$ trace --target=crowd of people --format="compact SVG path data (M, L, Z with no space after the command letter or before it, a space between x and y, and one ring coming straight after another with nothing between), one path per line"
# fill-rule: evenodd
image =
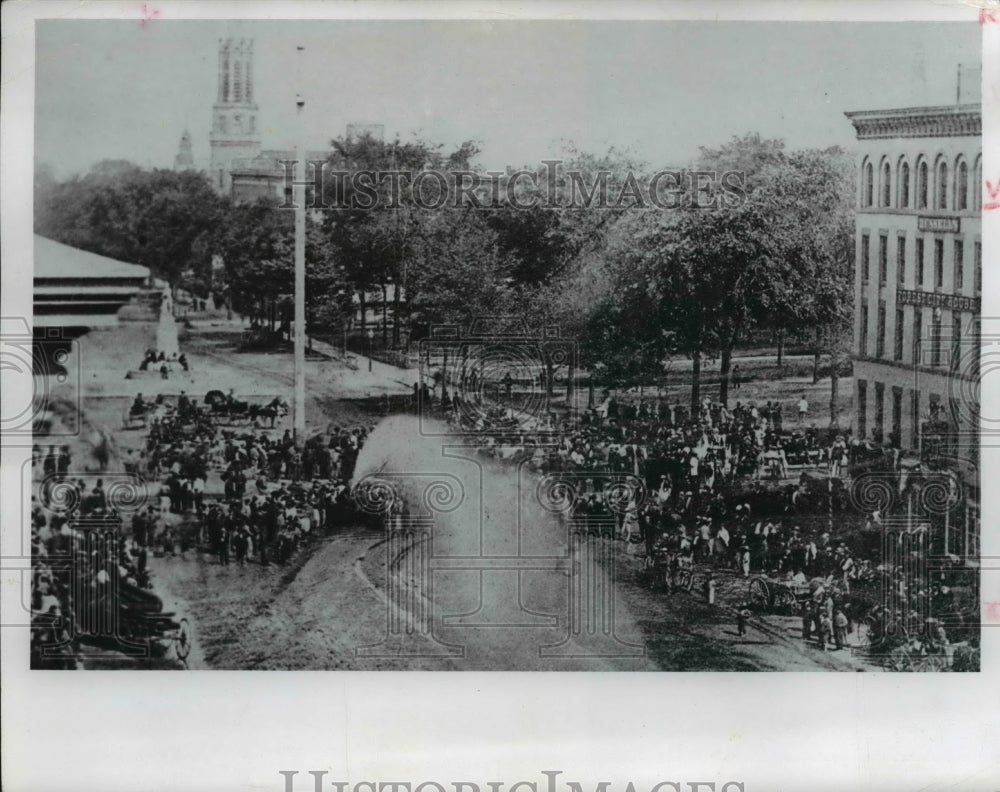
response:
M582 415L522 417L508 403L479 404L473 411L453 397L436 408L484 456L503 464L520 464L564 484L571 496L563 516L578 530L608 535L648 564L660 555L710 574L762 575L802 586L821 578L824 583L803 616L803 638L840 648L847 630L860 618L849 596L853 588L892 585L900 570L884 564L872 547L858 542L865 532L849 521L831 486L818 494L809 491L805 478L789 480L793 468L835 479L872 451L847 432L820 432L800 419L786 428L780 403L738 403L731 409L705 400L695 412L665 401L607 399ZM78 545L98 524L118 526L114 568L86 562L82 576L99 586L98 576L115 574L131 585L148 586L147 552L174 556L199 547L225 565L286 563L310 537L365 519L347 489L371 426L331 427L297 447L289 430L268 430L256 422L244 427L223 426L182 391L178 400L143 401L141 394L132 405L150 416L141 448L125 453L124 468L146 482L152 497L126 522L102 501L102 492L79 493L79 507L69 516L33 514L34 594L38 600L38 645L58 639L56 623L72 634L73 606L66 582L45 559ZM35 449L46 483L69 475L69 449ZM222 497L206 495L212 474L222 480ZM432 398L415 386L413 404ZM932 596L929 592L906 591L913 598Z
M922 583L908 578L905 564L887 564L881 555L882 514L877 510L864 514L850 508L843 481L853 466L879 456L898 466L899 453L854 439L850 432L821 432L804 422L808 404L803 397L794 405L800 415L790 428L784 425L780 403L737 403L731 410L707 400L694 412L662 400L619 402L611 397L578 419L559 422L553 414L525 425L510 406L476 411L449 410L449 418L464 430L474 429L479 452L504 464L522 464L567 484L566 516L577 529L620 539L629 553L646 559L645 568L662 555L673 568L697 568L709 576L723 570L744 579L759 575L803 592L803 640L816 641L821 648L846 646L846 638L885 590L896 590L896 608L910 620L947 608L948 587L943 579ZM631 497L615 484L624 477L631 482Z
M31 525L31 667L42 669L73 669L81 667L81 637L88 636L99 641L121 637L124 623L119 608L143 600L142 592L151 588L146 548L123 530L123 517L110 501L102 479L90 486L83 479L58 476L41 479L39 494L32 496Z

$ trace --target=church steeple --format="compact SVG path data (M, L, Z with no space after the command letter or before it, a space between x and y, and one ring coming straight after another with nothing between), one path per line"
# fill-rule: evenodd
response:
M213 107L213 125L210 137L211 152L209 176L213 184L220 192L229 193L231 186L230 173L234 159L249 159L256 156L260 149L257 128L257 117L258 107L254 101L253 60L253 40L244 38L237 39L227 38L219 40L218 77L217 99Z
M174 161L174 170L181 171L194 169L194 162L190 132L185 128L179 144L179 149Z

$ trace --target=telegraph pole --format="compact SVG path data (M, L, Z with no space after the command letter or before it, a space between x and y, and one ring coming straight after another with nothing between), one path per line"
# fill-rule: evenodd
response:
M294 439L297 447L301 447L305 439L305 220L307 153L305 149L304 108L305 102L303 93L297 93L296 98L296 120L297 160L302 166L302 176L300 180L293 180L293 201L295 207L294 272ZM298 45L299 86L300 92L302 87L302 62L304 47Z

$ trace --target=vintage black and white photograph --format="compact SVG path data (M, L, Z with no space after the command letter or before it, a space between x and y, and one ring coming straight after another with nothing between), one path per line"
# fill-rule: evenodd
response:
M683 671L976 672L980 670L980 341L983 258L982 209L997 206L996 186L982 173L982 21L950 22L167 19L151 4L132 20L39 19L35 27L33 312L4 322L5 359L34 375L29 401L4 405L4 438L30 448L30 537L21 618L30 631L31 670Z

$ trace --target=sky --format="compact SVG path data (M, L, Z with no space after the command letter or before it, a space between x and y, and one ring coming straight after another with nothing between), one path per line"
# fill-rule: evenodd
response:
M216 21L42 20L36 26L35 155L60 178L85 171L103 158L128 159L142 166L171 167L185 126L191 132L196 165L207 164L212 105L215 100L218 39L226 36L254 38L258 123L264 148L291 148L296 138L293 101L300 90L307 100L303 124L308 148L323 148L351 122L384 123L387 137L420 138L453 147L470 138L481 145L477 163L486 168L528 165L559 154L569 140L579 149L601 155L611 147L626 149L654 168L688 164L698 153L698 146L714 146L748 132L785 140L790 149L853 145L854 131L844 111L955 103L957 66L979 67L981 28L976 22L818 23L801 22L315 21Z

